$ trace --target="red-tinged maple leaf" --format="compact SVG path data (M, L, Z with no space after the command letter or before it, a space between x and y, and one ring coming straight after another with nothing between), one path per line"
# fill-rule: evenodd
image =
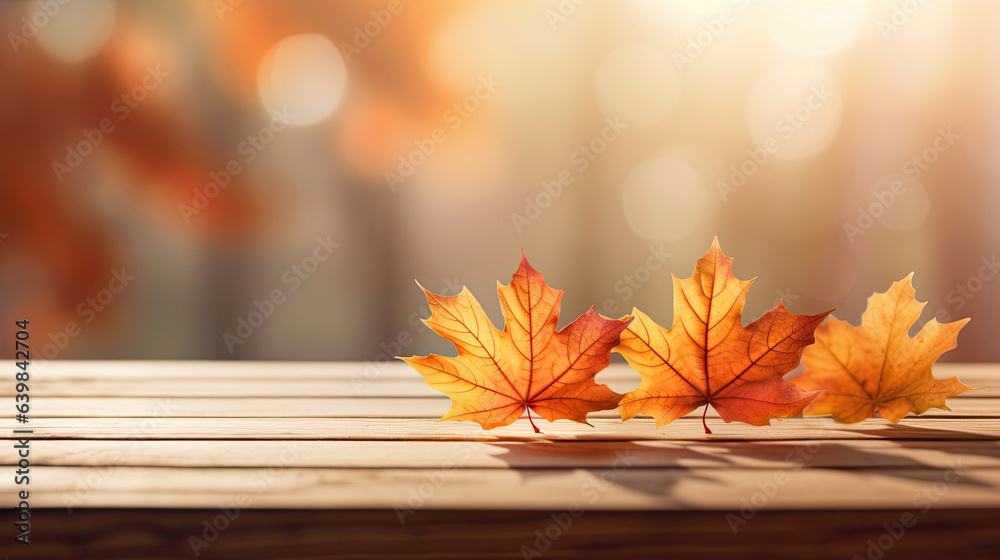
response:
M804 411L806 415L832 415L837 422L853 423L880 415L895 424L910 411L919 414L932 407L948 410L945 402L947 397L960 394L971 389L956 378L937 379L932 376L932 365L941 354L956 347L957 334L969 319L943 324L934 319L925 324L913 339L907 333L919 317L925 304L915 299L911 275L894 283L886 293L875 293L870 299L860 327L855 327L834 317L815 332L816 343L805 350L802 358L807 370L793 381L804 389L823 391Z
M631 318L609 319L596 314L593 307L561 330L556 332L563 290L554 290L546 284L541 273L532 269L524 256L508 287L498 284L498 293L505 321L504 330L497 330L472 294L464 287L460 294L449 297L439 296L424 289L432 314L424 323L456 346L458 357L436 355L402 358L425 377L426 383L451 397L452 406L440 421L473 421L488 429L511 424L527 410L529 419L536 433L541 432L530 418L532 410L550 422L562 418L584 423L589 412L616 408L621 396L604 385L598 385L593 377L610 363L610 350L617 345Z
M693 276L683 280L673 277L675 317L671 329L665 329L637 309L632 312L637 318L622 335L620 346L616 349L641 376L641 386L623 397L618 409L624 421L640 413L652 416L660 427L704 405L712 405L726 422L739 421L757 425L770 425L770 418L797 416L816 394L802 390L782 378L798 364L803 348L813 343L813 332L830 312L811 316L792 314L781 303L745 328L740 323L747 293L753 281L742 281L733 276L731 268L732 259L724 255L716 238L708 252L698 261ZM711 434L703 415L704 432Z

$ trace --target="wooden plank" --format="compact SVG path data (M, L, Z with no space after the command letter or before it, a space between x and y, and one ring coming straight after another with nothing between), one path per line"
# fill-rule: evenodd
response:
M380 380L368 383L337 379L274 379L238 380L200 379L148 380L139 378L103 380L47 380L43 379L30 382L31 395L36 398L67 397L83 397L87 398L108 397L256 397L260 398L275 397L430 397L441 396L440 392L424 384L422 378ZM1000 384L987 386L981 385L975 390L954 398L973 397L982 398L1000 396ZM618 392L628 392L638 385L638 380L606 379L607 386ZM0 398L13 398L14 384L5 384L0 387Z
M725 468L706 470L630 468L624 461L608 469L367 469L272 467L251 469L213 468L113 467L109 468L40 466L32 468L31 498L33 507L115 507L216 508L239 504L241 508L428 509L462 509L473 503L477 509L533 509L564 511L576 503L586 510L708 510L736 512L752 499L759 510L811 510L821 503L824 510L855 509L910 509L921 506L920 498L935 508L1000 508L1000 468L964 468L960 471L919 468L756 470ZM0 507L16 505L14 477L1 477L0 482Z
M339 397L320 398L304 397L278 397L274 398L246 397L235 398L215 397L196 398L188 397L155 398L149 397L92 397L88 398L46 397L32 401L31 416L42 418L141 418L164 417L231 418L247 417L266 418L414 418L437 419L444 415L450 406L450 401L446 396L434 397L379 397L361 398ZM984 398L955 398L948 401L951 410L930 409L919 417L1000 417L1000 399ZM619 414L614 410L592 412L589 418L618 418ZM719 414L710 407L707 416L717 418ZM699 408L688 415L700 417L703 410Z
M378 364L359 362L273 362L97 361L56 361L46 363L43 370L33 372L31 383L32 395L39 397L294 397L302 396L325 397L379 397L440 396L439 392L424 385L422 378L405 363L393 362ZM935 369L937 377L960 376L964 382L978 388L959 397L1000 397L1000 364L939 364ZM639 375L625 364L613 364L598 375L598 379L620 393L630 391L638 385ZM13 385L1 385L0 398L14 395Z
M424 510L400 523L395 511L362 510L246 509L217 535L206 534L205 522L212 523L219 510L181 509L39 509L32 510L32 545L19 547L17 559L90 558L154 558L167 560L195 557L192 537L200 538L209 546L197 548L197 558L212 560L244 560L248 558L293 558L301 560L508 560L512 558L539 558L530 551L545 548L541 558L552 560L588 558L635 560L689 558L766 558L770 560L811 560L868 558L870 543L884 537L887 524L898 523L903 512L880 510L856 511L761 511L734 533L722 513L713 511L591 511L552 533L557 538L546 541L538 539L553 524L552 511L480 511ZM995 514L976 509L935 509L918 514L916 524L905 532L904 538L893 538L891 550L882 558L995 559L1000 543ZM879 558L877 547L870 558Z
M162 380L235 379L239 380L278 379L333 379L350 380L354 378L364 379L365 362L329 362L247 361L129 360L55 360L33 367L31 371L39 379L48 381L133 379ZM396 360L386 362L372 362L370 377L375 373L390 373L398 378L406 369L413 370L406 364Z
M297 397L305 396L318 397L432 397L442 395L419 380L389 380L362 385L347 380L275 379L243 381L237 379L227 380L203 379L181 380L146 380L142 379L106 380L33 380L30 385L31 396L37 399L53 397L80 397L84 398L107 397ZM13 398L14 384L0 385L0 398Z
M0 439L15 439L12 429L32 428L33 438L86 439L246 439L397 440L533 441L546 439L592 441L650 440L697 440L702 441L743 440L864 439L871 438L939 440L1000 439L1000 420L987 418L966 419L948 418L905 418L897 425L875 419L855 424L839 424L828 418L802 418L774 419L770 427L756 427L738 423L709 422L715 434L705 435L700 418L684 417L658 430L651 419L634 419L624 423L611 419L593 419L590 426L563 420L550 423L541 421L542 435L535 435L526 419L520 419L509 426L485 431L476 424L464 422L438 422L422 419L285 418L204 419L194 418L113 418L55 419L35 418L27 425L8 419L0 420Z
M40 381L101 380L225 380L229 379L248 380L291 379L306 380L373 381L422 379L411 367L398 360L375 362L299 362L277 361L89 361L57 360L34 366L31 373ZM934 365L934 375L940 379L957 375L970 385L985 384L1000 384L1000 363L967 363L949 362ZM624 363L616 362L598 374L598 379L627 380L638 381L639 375Z
M634 468L671 468L704 469L728 468L761 469L915 467L947 470L957 461L968 468L1000 468L1000 440L945 441L839 440L704 442L643 441L639 442L550 442L338 441L295 441L75 440L38 439L31 442L31 462L33 466L73 466L258 467L280 464L290 467L383 468L572 468L610 468L622 457L628 457ZM12 454L2 454L0 465L13 465L18 458Z
M197 362L53 362L32 378L32 423L0 422L6 440L13 439L12 429L31 428L33 532L36 543L59 542L62 548L29 548L44 557L105 557L180 556L192 556L183 544L225 505L246 501L232 530L201 555L230 550L234 557L289 556L297 543L324 544L308 553L317 558L330 557L329 534L355 543L353 557L470 558L473 542L492 538L482 557L521 557L520 547L575 502L588 512L572 526L587 542L545 551L545 558L577 557L599 550L615 550L614 558L661 557L648 539L672 531L691 542L663 549L676 556L695 550L746 549L748 541L737 540L785 513L788 522L750 548L760 555L770 543L802 542L769 558L823 557L815 548L846 558L866 554L866 539L884 535L883 524L898 521L900 512L917 512L920 525L892 548L894 554L906 553L913 542L912 555L928 555L936 542L949 541L940 556L967 548L963 558L988 557L1000 542L994 523L975 525L1000 510L1000 373L997 365L943 364L935 368L938 378L958 374L967 384L990 386L948 401L954 410L905 419L898 427L880 419L844 426L825 418L783 419L766 428L724 423L711 415L712 437L703 434L700 417L691 416L658 430L648 418L621 424L610 410L594 416L593 427L567 422L539 423L546 434L536 437L524 419L504 428L485 432L475 424L433 422L449 404L403 364L392 363L365 380L365 364ZM120 521L81 528L82 508L134 507ZM761 512L735 537L725 517L759 496ZM620 391L635 387L637 374L619 363L600 375ZM185 527L164 527L166 508L192 508ZM0 504L12 507L15 488L12 476L0 478ZM70 505L75 513L46 533L46 515ZM266 527L286 527L281 548L268 549ZM345 530L365 515L383 516L382 526ZM282 508L264 525L252 525L261 508ZM504 509L531 524L496 525ZM924 537L933 517L949 514L932 540ZM340 512L341 524L308 522ZM920 495L933 502L925 515L914 501ZM400 526L396 506L415 508ZM646 533L629 533L648 519L657 519ZM14 458L0 454L0 463L9 469ZM866 535L845 546L845 535ZM859 533L858 519L873 524ZM303 512L294 522L287 512ZM675 522L662 522L673 511Z
M260 398L277 397L282 398L308 396L315 397L427 397L441 396L440 392L420 382L412 380L386 380L363 385L341 380L255 380L251 381L223 380L175 380L171 381L155 380L134 380L99 381L40 381L31 383L31 395L35 398L68 397L96 398L101 397L256 397ZM627 392L635 388L637 383L609 380L606 385L618 392ZM982 398L1000 396L1000 387L983 387L969 394ZM13 398L13 385L9 384L0 389L0 398Z

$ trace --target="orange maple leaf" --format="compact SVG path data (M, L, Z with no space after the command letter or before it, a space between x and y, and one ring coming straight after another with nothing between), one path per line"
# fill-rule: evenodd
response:
M797 416L814 396L783 380L783 376L798 364L803 348L813 342L813 332L830 312L810 316L794 314L786 310L782 302L745 328L740 323L747 293L753 281L742 281L733 276L731 268L732 259L724 255L716 238L706 255L699 259L693 275L683 280L673 276L675 317L671 328L666 330L637 309L632 312L637 318L622 335L620 346L616 349L641 376L641 386L623 397L618 409L624 421L640 413L654 416L658 428L704 405L712 405L727 423L735 420L756 425L769 425L771 418ZM705 433L711 433L702 414Z
M541 273L532 269L524 255L508 286L498 285L498 293L505 321L504 330L497 330L472 294L464 286L460 295L449 297L439 296L424 289L432 314L424 323L456 346L458 357L433 355L402 358L425 377L426 383L451 397L452 406L440 421L473 421L488 429L511 424L527 409L529 420L536 433L541 433L531 418L531 409L551 422L561 418L585 423L588 412L615 408L622 396L604 385L598 385L593 377L610 363L610 350L619 343L621 334L632 318L628 316L615 320L596 315L593 307L561 330L556 332L563 290L554 290L546 284Z
M926 303L917 301L911 284L912 274L894 284L886 293L876 293L870 298L859 328L833 317L815 332L816 344L806 349L802 358L807 370L793 381L805 390L823 390L805 410L806 415L832 415L837 422L854 423L878 414L894 423L910 412L921 413L932 407L947 409L945 399L972 389L954 377L947 379L934 379L931 366L941 354L956 347L957 334L969 319L942 324L933 319L923 326L914 338L907 333L919 317Z

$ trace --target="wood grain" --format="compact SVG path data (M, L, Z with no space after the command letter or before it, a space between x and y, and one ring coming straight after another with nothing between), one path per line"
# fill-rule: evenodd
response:
M758 510L814 509L820 503L824 509L912 509L924 506L914 498L922 495L930 507L955 508L1000 508L1000 468L967 468L955 472L923 467L785 470L728 468L702 469L629 468L627 456L610 468L483 469L454 467L446 469L300 468L279 464L259 468L75 467L41 466L32 469L31 497L34 507L99 507L218 508L233 504L256 508L290 508L379 509L462 509L474 503L476 509L530 509L566 511L575 504L585 509L614 510L696 510L739 511L744 501L753 499ZM13 477L0 478L0 506L16 506ZM288 442L289 453L294 453L294 442Z
M675 468L698 469L728 468L761 469L913 467L937 469L950 469L956 461L970 468L1000 468L1000 440L926 441L870 439L864 440L733 441L689 442L654 440L638 442L628 441L555 442L385 441L307 440L295 441L295 456L288 456L288 441L248 440L220 442L210 440L89 440L39 439L32 442L32 464L54 466L103 466L108 465L182 467L263 467L278 463L296 467L375 468L447 468L450 464L462 468L528 469L585 467L590 468L610 468L623 453L632 458L635 468ZM13 465L16 458L7 453L0 460L0 465Z
M245 380L291 379L380 381L406 379L423 380L409 365L397 360L356 362L218 361L118 361L59 360L34 364L33 374L39 380L48 381L65 380L163 380L226 379ZM996 365L984 363L939 363L934 365L934 376L940 378L958 376L971 385L1000 383ZM638 382L638 374L624 363L617 361L598 374L598 379L632 379Z
M425 385L422 377L403 363L387 363L368 378L365 363L322 364L318 363L260 362L245 363L181 362L172 367L151 362L101 362L49 362L43 371L32 373L31 392L35 397L160 397L351 397L439 397L440 393ZM966 393L966 397L1000 397L1000 377L986 367L975 364L943 364L934 370L937 377L957 376L977 390ZM639 385L638 375L625 364L614 364L597 377L617 392L627 392ZM0 385L0 398L14 395L13 384ZM240 378L241 366L246 370L247 378Z
M992 364L938 364L936 377L957 376L978 389L948 400L951 411L932 410L894 425L879 418L848 426L825 418L782 418L763 428L721 421L713 410L707 414L714 434L704 434L699 410L659 430L648 417L622 423L614 410L591 415L591 426L564 421L539 424L545 434L535 435L525 419L489 432L472 423L436 422L450 403L404 363L216 362L53 362L33 372L31 422L25 426L9 416L0 419L0 438L12 443L14 429L31 428L31 490L35 541L24 558L194 558L189 541L226 507L239 503L238 517L198 558L523 558L522 548L575 503L585 512L543 558L685 558L695 553L775 558L865 557L868 539L878 539L904 512L916 515L919 523L891 548L892 556L994 558L1000 541L994 522L1000 513L1000 366ZM639 376L624 364L613 364L597 378L621 392L635 388ZM736 535L726 518L753 500L755 513ZM0 477L0 506L13 507L16 487L12 477ZM0 453L0 466L13 469L16 456ZM401 525L396 507L413 508ZM0 384L0 397L10 397L13 386Z
M199 560L245 560L249 558L323 560L334 558L345 560L505 560L525 558L522 547L546 546L536 535L551 526L553 512L524 510L424 510L401 524L393 510L243 509L229 526L197 552ZM761 511L734 533L715 511L589 511L551 541L541 558L558 560L588 558L621 560L751 558L782 560L867 558L869 542L885 537L885 525L899 522L902 512L887 510L801 510L797 511ZM16 559L139 558L171 559L196 557L190 539L203 537L219 510L181 509L77 509L71 514L63 509L38 510L33 514L35 541L17 552ZM979 510L934 508L924 514L882 558L995 560L1000 541L995 518Z
M367 440L433 440L506 441L567 440L588 441L659 440L685 440L708 441L747 440L861 439L874 438L932 440L1000 439L1000 419L904 418L898 425L876 419L856 424L837 424L830 419L817 417L776 419L766 428L738 424L712 423L713 434L705 435L700 418L684 417L659 430L649 418L633 419L626 423L612 419L593 419L590 426L563 420L541 423L543 434L536 435L525 418L507 426L487 431L481 429L479 425L466 422L438 422L423 419L301 418L272 419L268 418L128 418L32 419L33 439L105 439L284 440L288 439ZM0 421L0 435L7 439L16 439L12 430L26 427L8 419Z
M396 397L347 398L281 397L270 398L250 397L231 398L217 397L194 398L190 397L94 397L90 398L48 397L33 401L32 415L39 418L138 418L161 417L228 418L254 417L259 418L413 418L438 419L450 408L449 398L442 397ZM1000 417L1000 399L984 398L963 398L949 400L950 410L932 409L925 412L921 417ZM620 418L616 410L592 412L590 418ZM703 412L700 408L687 415L700 418ZM711 407L706 415L717 419L718 413Z

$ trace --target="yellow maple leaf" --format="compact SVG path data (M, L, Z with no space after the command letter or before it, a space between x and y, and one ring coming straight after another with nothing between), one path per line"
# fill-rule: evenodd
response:
M802 360L807 370L793 381L805 390L823 390L803 412L807 415L832 415L837 422L853 423L879 415L895 423L910 411L919 414L932 407L948 410L945 399L972 389L956 378L937 379L932 376L932 365L941 354L956 347L957 334L969 319L943 324L932 318L912 339L908 334L926 303L917 301L911 283L912 273L902 280L895 282L887 292L875 294L870 298L860 326L856 327L832 317L815 332L816 343L805 349Z

